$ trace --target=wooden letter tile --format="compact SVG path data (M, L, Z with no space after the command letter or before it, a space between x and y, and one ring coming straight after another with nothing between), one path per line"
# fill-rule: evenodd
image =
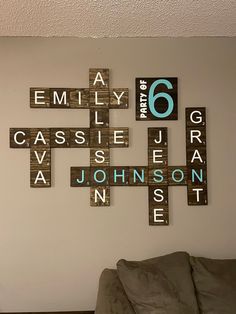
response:
M198 127L205 126L206 124L206 108L204 107L192 107L190 108L186 108L186 112L185 110L186 116L186 127L192 127L196 128Z
M90 90L90 108L96 108L94 109L105 108L109 109L109 90Z
M129 92L128 88L116 88L110 90L110 103L109 108L112 109L127 109L129 105Z
M69 98L70 108L75 109L89 109L89 89L85 88L78 88L76 89L71 89L69 93Z
M39 88L30 88L30 107L33 108L49 108L50 106L50 95L49 88L43 88L37 87Z
M30 146L30 129L28 128L10 128L10 148L29 148Z
M109 109L90 109L90 128L108 128L109 126Z
M108 148L98 148L100 149L95 148L91 148L90 151L90 165L93 166L109 166L110 162L110 152Z
M46 148L32 147L30 150L30 186L33 187L50 187L51 185L51 152L50 148Z
M91 187L90 190L90 206L110 206L110 187L108 186L97 186L95 187Z
M164 226L169 225L169 215L168 211L165 211L165 208L161 207L156 207L154 208L149 208L149 225L154 226Z
M148 146L149 148L164 147L162 148L167 147L168 143L168 137L167 128L165 127L161 128L148 128Z
M163 148L159 147L161 148L149 148L148 151L148 166L151 168L160 168L167 167L168 163L168 161L167 148Z
M167 167L149 167L148 176L148 185L168 185L168 174Z
M121 167L110 167L110 185L113 186L122 186L129 185L129 167L125 167L119 166Z
M31 128L30 131L30 146L33 147L37 146L38 147L50 147L50 129L48 128Z
M96 166L98 167L91 167L90 170L90 178L91 186L105 186L109 185L109 167L100 167Z
M148 167L144 166L145 167L139 166L135 167L129 167L129 185L132 186L147 186L148 184Z
M70 108L70 90L72 89L66 88L50 88L50 108L56 108L61 109Z
M81 187L90 186L90 167L71 167L71 187Z
M188 205L207 205L208 203L207 187L206 185L190 186L188 184Z
M88 128L71 128L70 131L70 147L73 148L84 148L89 147L90 141L90 129Z
M89 69L89 88L98 90L101 89L109 89L109 69L104 69L93 68Z
M91 128L90 131L90 147L95 148L100 148L100 147L104 148L108 148L109 144L109 129L105 128Z
M109 128L109 147L121 147L119 148L125 147L125 148L129 146L129 128L123 128L119 127L121 128Z
M70 129L68 128L52 128L50 129L51 135L51 147L54 148L66 148L70 147Z
M168 183L170 186L187 185L187 167L185 166L169 166L168 169Z

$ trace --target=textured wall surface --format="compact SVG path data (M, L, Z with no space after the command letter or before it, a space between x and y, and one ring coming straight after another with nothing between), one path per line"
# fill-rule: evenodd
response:
M119 258L143 259L179 250L185 250L195 255L224 258L236 257L235 243L236 233L235 177L236 135L235 76L236 39L86 39L0 38L0 45L0 197L0 311L33 311L94 309L99 276L104 267L114 267ZM207 125L209 206L187 206L186 187L169 187L170 227L149 227L148 222L148 187L111 187L111 207L99 208L89 207L89 188L70 188L70 166L89 166L89 149L52 149L52 187L43 189L29 189L30 152L26 149L9 149L9 127L89 127L89 110L29 109L29 88L34 86L55 87L88 87L88 71L90 67L110 67L111 87L128 87L130 91L130 108L126 110L110 110L110 126L126 126L130 128L130 148L111 148L111 165L147 165L147 126L167 126L169 131L169 165L185 165L185 106L207 106ZM135 122L135 77L177 76L179 80L179 121Z
M59 0L55 1L49 0L0 0L0 36L65 36L88 37L133 37L180 36L236 36L236 0L176 0L172 1L168 0L147 0L143 1L137 0L86 0Z

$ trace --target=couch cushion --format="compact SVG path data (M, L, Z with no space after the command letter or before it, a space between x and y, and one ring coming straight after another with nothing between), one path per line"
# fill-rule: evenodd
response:
M117 263L118 274L128 297L132 304L137 314L199 314L191 273L191 269L189 261L189 255L184 252L177 252L172 254L138 262L121 260Z
M199 306L203 314L236 314L236 260L216 260L212 259L191 257L190 261L193 269L193 277L195 285L197 291L197 295Z
M102 273L100 277L99 283L99 287L97 301L95 314L99 314L136 314L135 313L126 295L122 285L118 277L116 270L110 269L105 269Z

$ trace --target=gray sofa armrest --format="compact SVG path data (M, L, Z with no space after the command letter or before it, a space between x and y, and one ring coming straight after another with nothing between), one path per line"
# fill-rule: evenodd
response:
M98 293L96 309L94 314L135 314L135 313L126 295L122 285L118 277L116 270L112 269L105 269L100 276Z

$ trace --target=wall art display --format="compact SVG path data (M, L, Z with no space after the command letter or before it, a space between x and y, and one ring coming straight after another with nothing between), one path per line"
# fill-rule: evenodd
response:
M147 186L149 201L149 224L156 226L169 225L168 190L169 186L187 185L188 205L207 205L207 174L206 151L206 111L204 107L186 108L186 165L174 166L168 166L168 127L149 127L147 131L148 142L147 153L147 165L141 166L120 166L110 165L110 149L117 148L127 148L129 144L129 127L111 127L109 123L109 109L127 109L129 105L129 92L127 88L110 88L109 79L109 69L89 69L89 88L30 88L30 108L54 109L89 109L90 116L89 121L89 127L85 128L59 128L10 128L10 148L28 148L30 152L30 186L36 188L51 187L51 149L58 148L90 148L90 166L84 167L77 165L70 167L70 187L90 187L90 206L110 206L110 188L117 186ZM177 119L177 78L167 79L137 79L136 82L147 83L148 92L144 89L146 95L151 92L155 101L160 99L155 94L156 88L164 84L165 88L159 89L160 98L163 97L169 101L168 113L164 104L161 110L166 113L165 119ZM165 95L167 87L173 87L169 98ZM153 120L151 110L143 120Z
M177 93L178 89L178 85L177 78L136 78L136 121L159 120L178 120L178 95Z

